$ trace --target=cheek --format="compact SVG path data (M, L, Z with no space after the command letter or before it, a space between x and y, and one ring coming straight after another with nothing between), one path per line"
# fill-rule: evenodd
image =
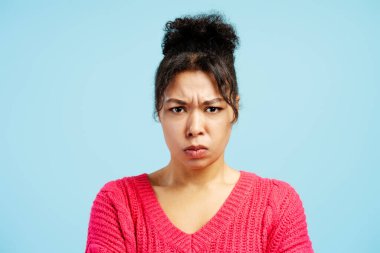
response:
M219 127L216 134L218 135L220 140L223 141L226 139L228 139L230 134L231 128L230 129L229 125L219 125Z
M162 124L162 126L166 142L169 147L173 146L177 146L176 145L175 143L180 139L180 126L173 124Z
M229 111L227 111L222 115L221 115L213 120L213 123L214 127L217 126L217 129L222 131L226 131L227 129L231 128L231 122L233 118L233 114Z
M220 119L222 120L215 121L212 127L213 131L212 132L212 139L213 137L218 140L217 141L218 143L223 144L228 141L231 131L231 125L228 120L224 119Z

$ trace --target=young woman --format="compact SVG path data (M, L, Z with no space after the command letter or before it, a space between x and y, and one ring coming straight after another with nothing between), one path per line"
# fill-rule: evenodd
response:
M164 56L156 72L155 85L155 113L162 127L166 143L170 151L171 158L167 166L152 173L126 177L109 182L102 188L95 198L91 212L86 249L86 253L141 252L287 252L314 252L308 235L306 220L302 203L298 195L290 185L278 180L262 178L252 172L231 168L224 160L224 153L233 125L238 120L239 100L238 89L234 65L234 51L238 43L238 38L232 26L224 21L222 15L212 14L210 15L187 16L167 22L162 46Z

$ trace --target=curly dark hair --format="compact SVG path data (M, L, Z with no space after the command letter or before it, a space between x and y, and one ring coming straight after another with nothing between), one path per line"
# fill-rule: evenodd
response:
M234 51L237 47L239 43L239 39L232 25L225 22L223 16L219 13L214 13L210 14L201 14L193 16L184 16L167 22L164 29L165 33L162 44L162 51L164 56L157 69L155 77L155 107L154 118L156 120L160 110L162 109L164 93L170 82L178 73L189 70L200 70L212 75L216 81L218 89L223 98L232 108L234 112L234 120L230 123L235 123L238 118L238 90L237 81L234 64Z

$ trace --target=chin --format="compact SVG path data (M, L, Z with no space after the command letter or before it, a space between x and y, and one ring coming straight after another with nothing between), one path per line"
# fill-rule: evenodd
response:
M211 165L213 163L208 159L205 158L201 159L197 159L187 160L183 162L184 165L189 168L195 170L200 170L205 168Z
M187 166L189 169L196 170L201 170L205 168L206 167L208 166L202 165L192 165L194 164Z

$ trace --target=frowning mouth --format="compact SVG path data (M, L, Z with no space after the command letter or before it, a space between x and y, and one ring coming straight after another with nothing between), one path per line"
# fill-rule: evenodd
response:
M185 153L189 158L198 159L204 157L207 153L207 149L206 147L202 145L198 145L196 146L192 145L184 149Z
M194 146L196 145L193 145L189 146L184 149L185 151L187 150L191 150L195 151L203 149L207 149L206 150L208 149L204 146L202 145L198 145Z

